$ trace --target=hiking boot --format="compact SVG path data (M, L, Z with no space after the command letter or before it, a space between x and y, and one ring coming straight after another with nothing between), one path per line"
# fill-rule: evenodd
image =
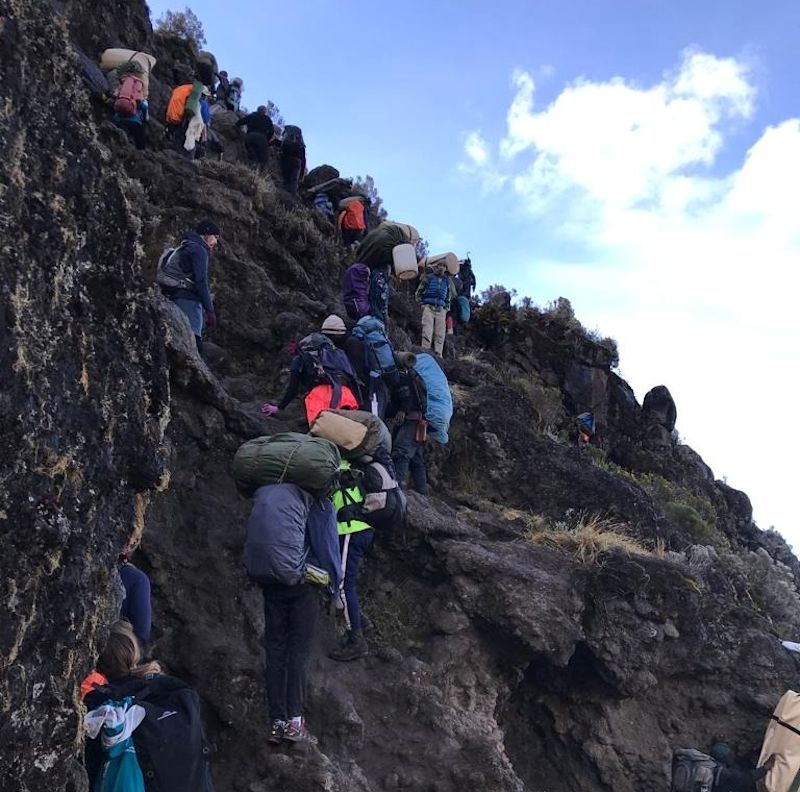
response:
M280 743L284 736L287 725L285 721L279 720L273 720L270 727L270 732L267 741L271 744L276 745Z
M284 740L294 743L304 743L312 745L318 744L317 738L312 735L307 728L304 718L300 718L299 722L294 719L287 724L282 735Z
M343 662L355 660L365 657L369 654L369 649L365 639L361 633L348 632L346 641L342 646L330 652L328 656L332 659Z

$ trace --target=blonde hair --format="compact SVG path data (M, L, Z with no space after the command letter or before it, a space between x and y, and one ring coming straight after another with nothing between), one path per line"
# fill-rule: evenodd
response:
M110 679L131 676L143 677L147 675L161 672L161 667L156 661L142 662L142 652L137 638L130 623L125 620L120 620L113 625L107 642L98 659L97 670Z

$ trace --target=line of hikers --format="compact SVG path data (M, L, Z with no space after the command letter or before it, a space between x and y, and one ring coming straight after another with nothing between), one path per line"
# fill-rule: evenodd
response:
M214 55L204 51L199 53L196 65L195 79L177 86L172 90L165 113L166 138L175 150L188 159L199 159L212 155L221 161L224 151L223 141L212 128L213 115L218 111L239 113L244 84L241 78L228 79L227 71L219 70ZM113 111L113 123L125 131L132 143L140 150L147 147L147 126L149 119L149 80L157 59L147 53L116 48L104 51L101 56L101 66L107 77L109 89L107 100ZM261 169L268 163L270 147L277 147L284 188L297 195L300 181L306 172L305 142L300 127L288 125L279 130L275 128L267 106L261 104L256 111L243 116L236 123L237 128L246 130L244 143L249 163Z

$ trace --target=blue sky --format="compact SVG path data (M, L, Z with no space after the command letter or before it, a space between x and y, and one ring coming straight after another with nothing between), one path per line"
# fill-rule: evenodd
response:
M749 0L599 0L373 4L315 1L274 4L196 0L191 4L223 69L246 80L245 102L250 108L272 98L288 121L304 128L310 166L328 161L347 175L372 174L392 218L417 226L435 251L471 252L481 287L501 281L543 305L561 295L571 299L581 322L619 340L622 372L641 400L651 386L666 383L677 400L679 431L720 477L751 495L760 527L777 526L792 543L800 543L800 529L792 497L799 466L787 430L797 389L800 336L793 320L800 240L794 213L800 194L800 124L798 118L800 3L780 0L757 4ZM150 2L154 18L174 4Z

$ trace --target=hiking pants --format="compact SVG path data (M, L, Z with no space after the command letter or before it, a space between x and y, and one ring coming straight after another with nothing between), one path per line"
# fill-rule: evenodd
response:
M285 720L303 715L308 662L316 627L319 609L317 591L313 585L302 582L294 586L275 584L261 586L264 598L267 700L270 720Z
M415 490L423 495L428 495L428 487L424 456L424 443L419 443L415 440L418 420L407 420L394 431L392 457L396 470L398 483L404 488L407 475L410 470Z
M269 141L266 135L256 132L248 132L244 141L249 162L254 164L265 165L268 163L269 155Z
M202 304L199 300L195 300L183 297L174 299L175 303L187 317L192 330L195 336L201 337L204 324L204 313Z
M281 170L284 187L287 192L295 195L298 193L300 176L301 176L302 160L297 157L281 157Z
M443 352L446 330L446 312L444 308L438 308L428 305L423 305L422 312L422 341L421 346L425 349L433 348L436 353L441 356Z
M139 150L144 150L146 147L146 133L144 123L123 118L115 122L117 126L125 131L129 139L135 146Z
M353 632L361 632L362 626L360 605L357 590L357 579L361 563L366 553L374 540L374 529L365 530L339 536L340 548L344 575L343 589L347 627Z

